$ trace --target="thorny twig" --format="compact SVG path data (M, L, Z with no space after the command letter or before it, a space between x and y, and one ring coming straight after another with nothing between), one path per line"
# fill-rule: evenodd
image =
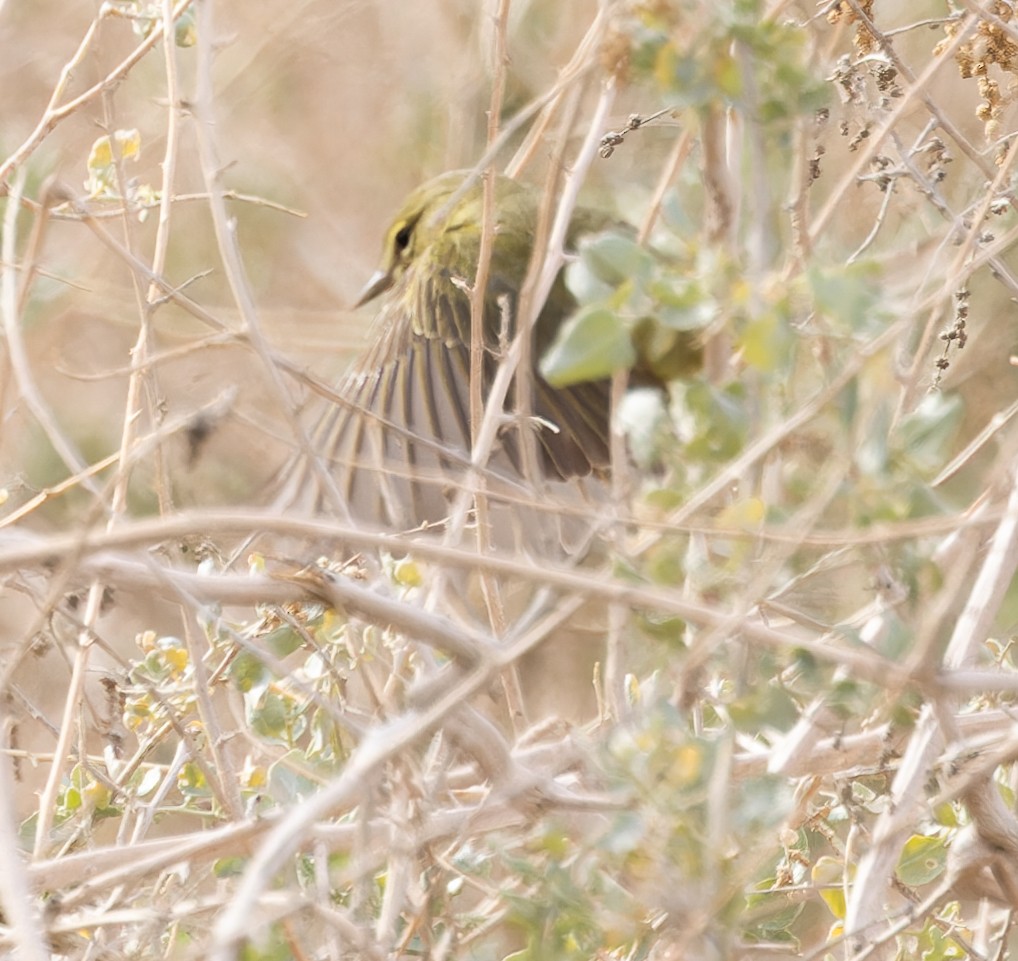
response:
M627 134L638 129L667 114L675 114L674 108L666 107L647 117L642 117L638 114L631 114L625 126L617 131L609 131L601 138L598 152L602 159L607 159L611 157L618 146L622 145Z

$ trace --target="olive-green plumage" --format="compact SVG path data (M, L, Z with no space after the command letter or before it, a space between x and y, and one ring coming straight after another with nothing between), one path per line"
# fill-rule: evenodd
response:
M447 495L463 472L471 447L469 411L471 288L475 280L481 239L482 185L476 182L450 204L466 174L454 171L434 179L410 193L386 235L380 267L363 292L358 304L383 297L373 344L338 389L344 401L328 420L317 444L354 519L405 527L440 520L447 510ZM608 384L602 381L554 389L540 375L535 365L574 302L559 275L534 329L530 376L516 380L530 388L528 421L507 417L488 465L490 474L504 482L563 480L602 471L608 465ZM495 182L495 225L483 320L485 343L481 395L486 397L506 346L514 338L518 300L530 264L540 193L501 176ZM609 224L606 215L578 208L569 231L567 248L579 237ZM535 432L540 477L525 478L519 431ZM506 399L506 415L519 408L512 389Z

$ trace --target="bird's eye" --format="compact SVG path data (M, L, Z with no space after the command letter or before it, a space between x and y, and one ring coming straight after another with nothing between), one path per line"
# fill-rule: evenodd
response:
M397 253L401 253L408 247L412 231L412 224L405 224L395 235L394 240L395 248Z

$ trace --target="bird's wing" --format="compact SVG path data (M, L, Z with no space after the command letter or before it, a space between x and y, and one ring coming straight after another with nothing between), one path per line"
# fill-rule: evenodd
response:
M470 355L468 346L457 339L445 340L413 331L409 317L388 308L381 313L379 333L370 349L336 391L341 400L327 414L316 433L315 445L353 519L401 530L446 518L449 500L469 467L471 444L469 420ZM486 466L486 478L516 488L516 496L525 497L533 487L522 482L522 457L519 429L533 430L542 477L555 481L589 474L607 465L607 384L597 382L556 391L535 373L532 380L531 420L526 424L507 418ZM498 360L487 350L483 362L483 394L497 372Z

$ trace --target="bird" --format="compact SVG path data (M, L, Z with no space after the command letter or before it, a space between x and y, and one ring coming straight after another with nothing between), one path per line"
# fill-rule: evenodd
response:
M469 478L483 472L484 523L478 499L468 497L478 553L498 552L538 570L547 563L592 571L606 563L605 523L611 523L610 383L605 377L556 387L541 374L540 360L578 305L560 269L531 328L526 370L517 370L502 407L500 429L484 465L473 464L470 413L472 288L477 278L482 236L483 185L467 171L452 171L422 184L405 199L384 235L380 262L355 305L379 304L366 349L340 381L297 469L287 471L286 492L276 507L301 510L371 530L412 535L413 541L438 534L462 547L463 528L452 522ZM520 329L520 302L534 253L543 190L503 176L493 177L492 251L482 309L481 395L486 404L506 355ZM590 679L604 654L605 605L591 602L555 630L555 642L525 656L518 665L530 716L589 717L596 704ZM503 638L525 630L556 605L557 593L545 591L540 581L508 571L496 577L480 558L473 568L455 568L430 582L444 614ZM574 210L563 242L564 254L576 254L584 237L621 226L606 212L579 205ZM696 356L700 347L682 342L669 353ZM507 696L511 716L517 720L524 701ZM376 572L380 569L368 551L356 555ZM636 371L659 387L665 378ZM639 330L633 329L634 348L640 363Z
M385 234L380 264L355 303L381 302L369 346L336 388L336 400L317 429L312 445L331 479L332 494L354 522L400 531L443 522L452 497L468 468L471 449L470 402L471 288L475 281L480 250L483 184L468 181L468 171L452 171L422 184L408 195ZM484 470L490 491L560 490L587 479L586 490L603 482L609 467L609 382L603 379L554 388L542 375L537 363L576 304L560 271L533 326L529 371L506 395L503 424ZM483 305L483 358L480 369L482 395L486 400L507 346L516 335L519 300L531 260L542 193L534 187L500 175L494 178L493 244ZM599 210L577 207L566 235L566 250L574 250L581 237L612 225L612 218ZM312 511L330 511L328 488L306 470L300 483L313 486ZM523 431L533 436L536 454L528 477ZM529 403L519 405L520 384L529 389ZM530 414L524 421L512 415L520 405ZM523 527L541 526L532 516ZM547 533L531 530L530 541Z

